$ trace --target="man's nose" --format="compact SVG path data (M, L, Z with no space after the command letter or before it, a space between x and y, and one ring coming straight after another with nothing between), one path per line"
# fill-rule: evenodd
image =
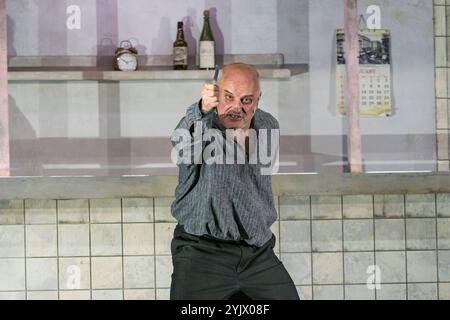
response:
M243 106L240 100L235 100L230 103L230 105L231 109L235 111L239 111L241 110Z

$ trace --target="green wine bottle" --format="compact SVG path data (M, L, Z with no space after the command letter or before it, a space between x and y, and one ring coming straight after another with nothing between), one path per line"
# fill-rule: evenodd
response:
M186 70L188 66L188 47L187 43L184 38L183 24L182 20L177 23L177 37L173 45L173 66L175 70Z
M209 18L209 10L205 10L203 14L204 16L204 22L202 31L199 42L199 65L200 69L204 69L209 70L215 68L215 42L213 34L211 28Z

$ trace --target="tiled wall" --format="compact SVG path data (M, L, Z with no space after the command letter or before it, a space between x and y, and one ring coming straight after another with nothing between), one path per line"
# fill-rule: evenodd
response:
M276 251L293 278L302 299L450 299L450 194L399 195L318 196L289 196L275 197L280 219L271 228L278 239ZM0 200L0 299L168 299L172 268L170 252L170 243L175 225L169 209L172 198L125 198L121 199L43 200ZM373 291L366 286L373 274L366 271L372 265L379 267L381 288Z
M450 39L450 5L450 0L434 0L434 21L435 47L436 91L436 117L437 139L437 149L438 171L449 171L450 167L449 147L450 113L448 109L449 105L448 101L450 97L450 68Z

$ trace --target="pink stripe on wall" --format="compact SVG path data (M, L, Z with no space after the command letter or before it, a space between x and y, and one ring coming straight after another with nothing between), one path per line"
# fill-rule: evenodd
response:
M358 26L357 4L357 0L345 0L345 46L347 83L346 88L348 123L348 144L350 164L350 172L362 172L362 162L361 141L359 117L359 49Z
M9 142L8 115L8 99L7 64L7 25L6 0L0 0L0 176L10 176L10 165Z

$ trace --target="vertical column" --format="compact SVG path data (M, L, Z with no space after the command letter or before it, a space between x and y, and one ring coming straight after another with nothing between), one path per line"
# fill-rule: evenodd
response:
M0 0L0 176L9 176L10 174L9 136L8 123L8 91L7 84L8 86L7 75L7 25L6 4L6 0Z
M344 16L345 18L345 51L346 67L347 81L346 88L348 123L348 143L350 171L353 172L362 172L361 138L360 134L359 113L359 49L358 26L357 4L357 0L345 0Z

